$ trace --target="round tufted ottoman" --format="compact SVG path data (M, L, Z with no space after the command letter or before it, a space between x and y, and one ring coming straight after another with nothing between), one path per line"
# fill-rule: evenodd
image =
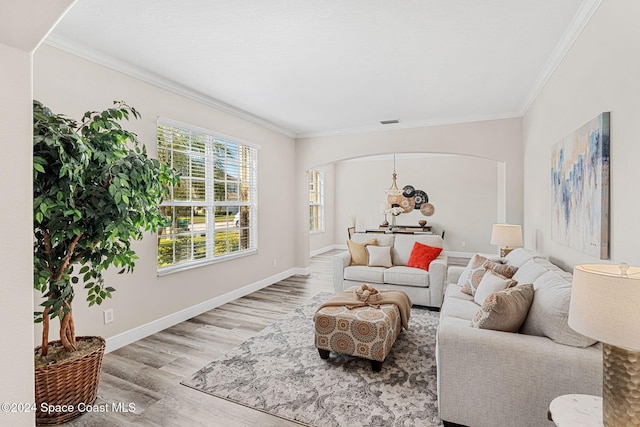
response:
M343 306L334 306L321 308L314 316L315 330L315 345L323 359L328 359L330 351L361 357L371 360L372 369L379 372L382 364L401 330L401 320L399 308L394 304L385 304L377 308L367 306L349 309Z

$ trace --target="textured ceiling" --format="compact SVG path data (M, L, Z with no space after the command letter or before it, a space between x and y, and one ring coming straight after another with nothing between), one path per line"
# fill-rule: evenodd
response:
M169 84L294 135L308 135L381 129L380 120L400 119L398 127L472 121L521 115L598 4L599 0L400 0L396 1L380 0L182 0L79 0L50 36L49 43L130 71L149 80Z

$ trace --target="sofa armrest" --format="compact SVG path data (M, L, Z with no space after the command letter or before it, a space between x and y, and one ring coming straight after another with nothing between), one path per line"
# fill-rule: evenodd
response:
M602 395L602 354L599 346L580 348L556 344L549 338L472 328L469 323L452 318L443 318L438 328L437 336L438 400L441 419L456 423L481 427L514 425L525 426L554 426L547 419L548 405L555 397L566 394L579 394Z
M332 256L333 279L334 289L336 293L343 291L344 268L350 265L351 261L351 256L349 251L345 251Z
M429 288L431 305L435 307L441 307L442 305L447 277L447 269L448 257L443 251L437 258L430 263L429 268Z
M458 283L459 280L466 267L458 266L452 266L448 268L447 276L448 274L447 281L449 283Z

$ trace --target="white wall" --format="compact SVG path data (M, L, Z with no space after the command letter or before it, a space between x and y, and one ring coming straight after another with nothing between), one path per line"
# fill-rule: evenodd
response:
M154 235L149 235L133 246L139 257L134 274L118 275L111 271L106 276L106 283L118 291L99 308L86 308L83 288L78 289L74 309L77 335L98 335L109 338L254 283L260 283L293 274L295 265L295 238L293 229L285 225L296 222L293 211L294 177L293 165L295 148L293 139L249 122L52 47L44 44L34 55L34 97L55 111L79 119L85 111L102 109L111 106L113 100L124 100L142 113L142 119L130 122L125 126L137 134L153 157L156 152L156 118L161 116L198 126L261 145L258 168L259 186L259 246L257 254L159 277L156 274L156 241ZM108 325L103 325L103 309L113 308L115 321ZM51 335L57 336L57 324Z
M510 223L521 224L523 216L522 172L523 168L522 129L522 122L520 118L487 121L356 134L328 136L298 139L296 150L296 193L299 200L304 200L307 189L306 182L304 178L307 170L317 165L328 164L343 160L378 154L405 153L427 153L458 154L492 160L503 164L505 172L504 207L504 220ZM309 247L308 224L306 208L302 203L297 206L297 247L302 248ZM296 263L300 268L309 264L308 251L301 250L296 253ZM339 220L352 212L341 212L337 206L336 214L336 226L340 227ZM390 172L386 171L388 181L383 188L390 186ZM340 236L341 230L335 229L336 236ZM447 235L456 231L448 228ZM335 241L342 243L342 237Z
M525 115L523 122L523 136L525 147L524 201L525 245L544 253L568 269L580 263L603 262L627 262L633 265L640 265L640 252L638 246L640 232L638 192L640 148L639 137L640 125L640 36L637 19L640 14L640 1L604 1L583 31L550 80ZM550 180L551 146L597 115L606 111L611 111L610 230L610 261L602 261L551 240L550 233L551 209Z
M33 287L32 238L33 234L32 185L32 52L74 2L73 0L54 0L44 3L38 0L4 0L1 7L0 21L0 138L3 154L0 158L0 232L5 242L0 249L0 267L4 275L0 295L0 311L5 321L4 327L0 329L0 339L4 344L0 359L0 403L34 403L33 332ZM35 424L35 414L31 412L10 412L0 411L0 425L30 426Z
M29 53L0 44L0 56L2 63L0 82L0 136L4 154L0 157L0 191L2 202L0 206L0 234L5 242L0 247L0 257L3 275L0 303L0 310L6 323L0 330L0 340L4 343L0 371L3 385L0 389L0 402L30 402L34 401L33 358L33 273L31 237L33 233L32 214L32 141L31 58ZM15 414L0 412L0 425L28 425L32 423L33 414Z
M399 189L408 184L426 192L435 208L435 213L427 218L417 210L397 216L397 224L418 226L418 220L426 220L428 225L432 225L436 234L446 231L444 248L449 251L466 252L496 252L497 248L489 244L491 227L498 219L498 184L497 161L458 155L414 155L397 156L396 165ZM336 219L336 242L344 243L350 215L356 215L357 230L378 227L385 218L380 212L380 204L387 204L385 191L392 183L393 160L361 160L337 162L336 173L336 212L340 213ZM388 215L388 222L393 221Z

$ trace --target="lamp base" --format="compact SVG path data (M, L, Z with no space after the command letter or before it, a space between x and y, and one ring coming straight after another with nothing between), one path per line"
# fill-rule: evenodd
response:
M604 343L603 348L603 418L605 427L640 427L640 352L631 351Z
M507 246L500 249L500 257L502 258L508 255L514 248L511 248Z

